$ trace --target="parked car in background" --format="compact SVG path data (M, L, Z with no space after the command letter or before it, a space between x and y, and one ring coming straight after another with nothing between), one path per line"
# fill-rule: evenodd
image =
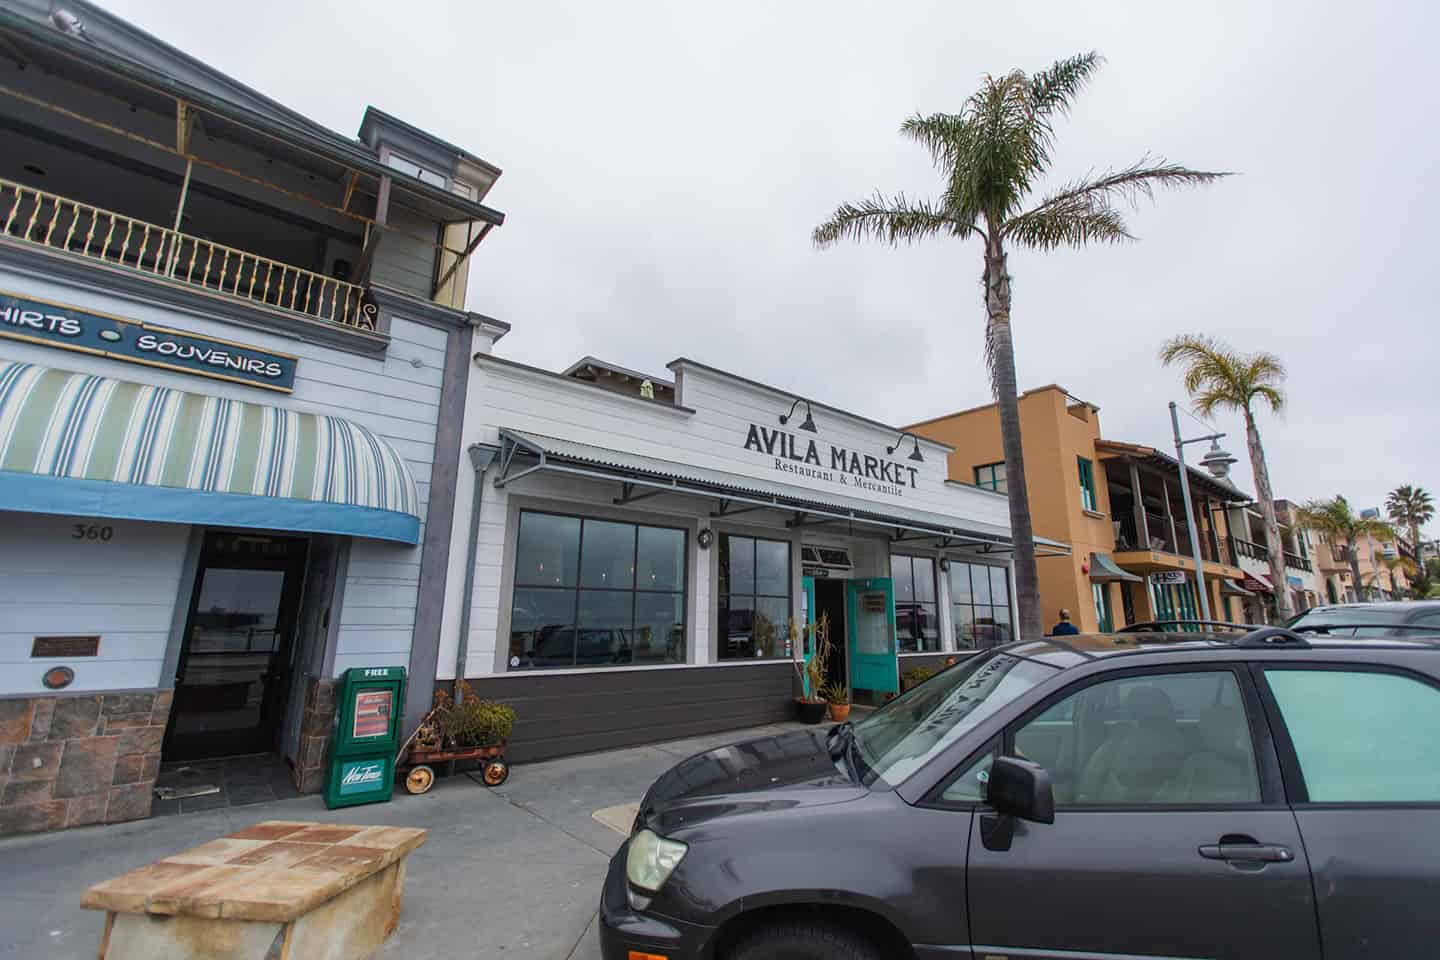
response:
M1414 636L1431 632L1440 633L1440 601L1394 601L1317 606L1306 610L1290 620L1286 626L1300 633L1361 637Z
M612 860L600 902L601 939L605 960L663 957L667 960L953 960L957 957L1070 958L1144 957L1315 960L1432 955L1440 937L1440 914L1430 906L1440 875L1440 641L1415 632L1360 641L1266 627L1248 632L1132 633L1027 641L981 652L921 683L858 723L757 739L697 754L661 776L646 792L629 838Z

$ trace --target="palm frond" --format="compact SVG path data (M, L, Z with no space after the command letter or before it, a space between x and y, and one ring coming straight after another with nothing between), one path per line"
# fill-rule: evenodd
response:
M1032 75L1030 79L1030 97L1038 116L1047 117L1055 113L1066 113L1074 99L1093 73L1105 62L1095 50L1060 60L1048 68Z
M911 242L941 234L963 237L972 232L973 226L953 220L929 201L910 202L903 194L888 199L878 193L873 197L853 203L841 204L830 219L813 229L812 239L817 247L828 247L843 239L880 239L892 245Z
M1064 186L1048 197L1035 209L1042 210L1049 206L1064 204L1079 198L1088 198L1093 203L1107 205L1117 201L1127 202L1134 208L1140 199L1153 199L1155 188L1174 188L1208 184L1230 175L1229 172L1196 170L1159 159L1153 161L1147 156L1128 167L1080 180Z
M1033 212L1011 220L1005 226L1003 235L1017 245L1045 251L1063 246L1080 247L1093 242L1117 243L1134 239L1127 229L1122 217L1112 208L1101 209L1055 210Z
M964 154L972 143L975 131L962 115L936 113L926 116L916 114L903 121L899 132L925 147L931 154L933 163L948 177L955 169L959 157Z
M1159 355L1163 365L1182 365L1185 390L1191 395L1193 408L1203 416L1208 416L1217 409L1226 407L1248 411L1257 400L1266 404L1276 413L1284 409L1285 397L1282 386L1286 371L1278 357L1270 353L1243 354L1214 338L1201 335L1181 335L1163 343Z

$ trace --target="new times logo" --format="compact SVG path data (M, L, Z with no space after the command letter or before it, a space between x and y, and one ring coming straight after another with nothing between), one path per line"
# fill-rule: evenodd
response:
M383 775L383 764L379 761L357 764L348 768L342 776L342 786L349 787L362 786L381 782Z

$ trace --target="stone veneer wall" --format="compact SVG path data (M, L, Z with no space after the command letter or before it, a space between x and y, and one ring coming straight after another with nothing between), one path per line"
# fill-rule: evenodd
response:
M327 748L335 712L335 682L307 676L299 746L293 772L296 788L303 794L320 792L323 786Z
M150 815L154 784L159 771L161 748L173 698L170 690L86 695L32 697L0 700L0 835L52 830L84 825L141 819Z

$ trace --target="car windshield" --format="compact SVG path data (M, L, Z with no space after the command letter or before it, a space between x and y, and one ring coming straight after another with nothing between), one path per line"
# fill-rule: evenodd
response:
M1308 610L1291 619L1285 626L1296 631L1332 636L1355 637L1398 637L1417 638L1429 635L1440 635L1440 616L1421 618L1419 622L1406 623L1408 611L1375 607L1331 607Z
M864 765L864 778L868 784L880 779L887 785L898 785L968 731L1025 692L1056 673L1053 667L998 650L976 655L944 671L893 700L855 726L855 743Z

